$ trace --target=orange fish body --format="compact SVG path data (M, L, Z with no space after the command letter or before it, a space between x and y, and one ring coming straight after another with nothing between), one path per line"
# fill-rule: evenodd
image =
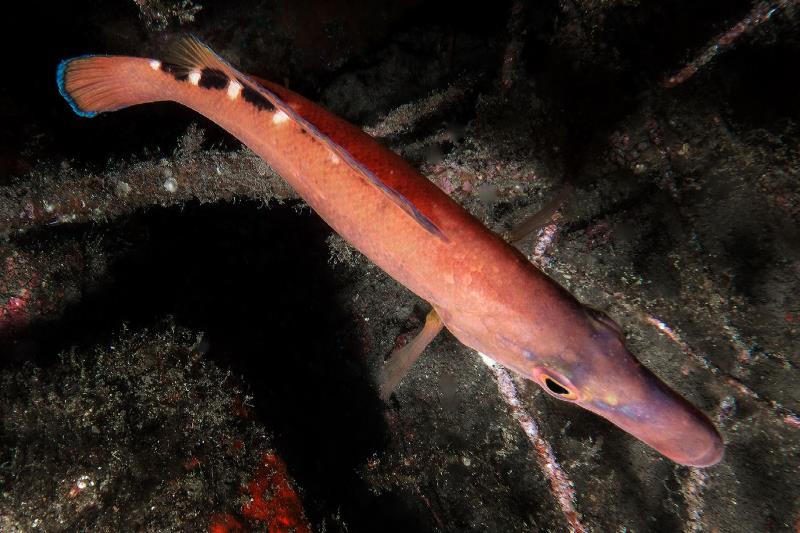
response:
M707 418L642 366L627 350L619 327L607 316L584 306L513 248L485 227L405 161L354 126L300 96L278 85L241 74L196 40L190 38L178 45L173 62L127 57L87 56L62 62L58 71L59 89L76 112L85 116L147 102L170 100L190 107L226 129L271 165L334 230L394 278L432 304L446 326L460 341L541 385L549 394L598 413L676 462L704 467L720 461L724 450L720 436Z

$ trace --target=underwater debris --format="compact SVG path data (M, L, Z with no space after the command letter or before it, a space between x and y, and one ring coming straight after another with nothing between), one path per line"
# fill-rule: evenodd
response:
M767 408L778 419L789 425L796 425L796 421L800 419L798 415L775 400L764 398L737 378L724 371L705 357L695 352L681 337L674 329L656 317L642 312L640 316L650 324L654 326L671 340L687 355L697 362L704 369L721 378L723 382L733 388L744 396Z
M133 0L139 9L141 17L149 27L160 31L165 30L172 22L182 25L194 22L196 16L203 8L201 4L196 4L191 0Z
M542 267L546 266L550 259L546 256L557 239L559 227L558 223L561 217L560 213L556 213L552 218L552 222L546 226L541 230L541 235L537 240L532 254L531 259L537 266Z
M792 9L798 6L798 0L772 0L757 2L751 11L742 19L726 31L712 39L710 43L696 57L680 70L663 82L664 87L673 88L685 82L699 71L733 46L742 35L749 33L762 24L769 21L773 16L788 9Z
M703 522L705 502L703 497L703 493L710 477L705 469L690 467L686 476L681 479L681 489L686 505L687 519L683 529L684 533L696 533L704 531L707 527ZM729 418L735 410L735 400L731 397L726 397L719 403L715 417L716 426L721 428L725 427Z
M519 77L524 70L524 65L522 62L522 49L524 45L527 28L525 24L526 12L526 2L519 0L514 0L511 5L510 14L507 24L508 40L504 52L500 75L500 85L503 92L509 90Z
M535 450L539 467L543 474L547 479L553 497L558 504L571 531L575 533L584 533L588 531L582 522L581 516L576 507L576 493L573 484L566 473L557 461L551 445L542 435L539 426L530 413L525 410L518 396L517 391L510 373L484 354L480 354L482 361L491 369L495 376L499 392Z
M147 160L115 163L98 175L69 168L65 171L61 168L45 164L35 167L27 178L0 185L0 236L17 235L38 227L78 223L89 221L102 222L154 205L178 205L194 199L203 203L247 198L267 203L273 200L280 202L296 198L296 193L260 158L248 150L226 151L214 149L200 150L202 131L191 125L170 156Z
M374 137L387 137L404 133L415 126L418 122L432 115L441 113L446 107L458 102L465 96L469 84L461 84L455 84L442 91L434 93L416 102L405 104L400 106L389 113L376 125L364 128L365 132Z
M0 324L0 336L7 335L11 331L28 323L31 314L30 307L32 296L32 291L39 286L39 275L35 272L28 274L24 265L21 269L19 265L21 258L19 252L0 249L0 253L3 257L3 273L0 284Z
M13 345L15 337L31 325L41 321L57 319L65 307L79 299L83 290L104 274L108 257L97 237L89 234L80 236L64 236L58 239L50 238L28 242L11 244L0 242L0 342Z
M264 467L264 450L272 450L265 429L252 419L240 418L235 407L245 395L226 372L202 357L197 335L167 322L150 331L124 332L106 345L61 353L61 365L39 367L29 364L19 369L7 368L0 371L0 408L4 414L0 435L0 481L6 489L0 493L0 524L5 532L9 523L28 531L32 515L44 531L69 530L118 531L136 529L151 531L206 530L213 512L228 511L241 499L239 488L250 482L251 471ZM290 486L284 471L280 471L280 490Z

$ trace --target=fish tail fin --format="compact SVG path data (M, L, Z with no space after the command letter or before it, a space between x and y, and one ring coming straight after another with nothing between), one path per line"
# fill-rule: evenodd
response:
M99 113L113 111L134 105L163 100L145 78L156 69L159 62L142 58L120 56L88 55L65 60L57 66L57 83L59 91L76 114L85 117L94 117Z

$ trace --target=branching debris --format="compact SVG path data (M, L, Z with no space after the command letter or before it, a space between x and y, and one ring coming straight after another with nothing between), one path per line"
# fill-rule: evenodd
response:
M505 50L501 70L500 82L502 91L506 91L512 87L523 68L521 56L525 36L526 32L524 23L526 3L520 0L516 0L512 3L510 16L507 25L507 29L509 37Z
M486 355L480 354L482 360L494 373L501 396L512 411L514 417L520 425L537 454L537 461L542 472L548 480L551 492L558 504L572 532L577 533L583 533L587 531L581 520L581 516L576 507L576 496L574 486L566 473L557 461L551 445L541 434L538 424L522 405L510 373Z
M36 227L88 221L104 221L152 205L179 205L191 200L203 202L230 201L240 197L265 202L296 198L296 193L260 158L247 149L237 151L199 150L198 131L192 126L170 157L123 164L97 175L76 170L65 164L55 168L45 166L33 171L27 182L20 182L0 187L0 237L20 233Z
M364 131L371 136L382 138L403 133L409 130L423 119L441 111L443 107L450 105L461 100L466 92L466 86L452 85L446 89L430 95L418 101L402 105L390 113L380 122L374 126L365 128Z
M798 5L798 0L779 0L770 2L764 1L758 2L750 12L741 20L726 31L712 39L699 55L680 70L664 82L665 87L672 88L685 82L700 70L734 45L741 36L752 31L760 25L768 21L777 13Z
M674 329L656 317L640 312L640 317L663 333L687 355L688 355L702 367L713 374L722 378L723 382L732 387L745 396L770 409L782 422L795 427L800 427L800 417L777 401L764 398L735 377L725 372L706 358L696 353L681 337Z
M684 525L684 533L696 533L704 531L705 527L702 520L704 513L705 502L703 494L709 477L705 469L692 467L688 469L688 474L681 482L681 490L687 505L687 519ZM714 421L719 428L724 427L735 409L735 400L728 395L719 404Z

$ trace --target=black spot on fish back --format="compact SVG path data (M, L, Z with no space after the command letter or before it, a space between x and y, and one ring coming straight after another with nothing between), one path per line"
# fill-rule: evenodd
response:
M275 109L275 106L266 97L256 90L246 85L245 84L242 92L242 96L246 102L250 103L260 110L271 111Z
M176 80L181 81L186 81L188 78L188 71L184 68L174 64L165 62L161 64L161 70L167 73L172 75Z
M202 70L200 79L198 85L203 88L219 90L219 89L223 89L229 84L229 79L222 71L211 68L206 68Z

